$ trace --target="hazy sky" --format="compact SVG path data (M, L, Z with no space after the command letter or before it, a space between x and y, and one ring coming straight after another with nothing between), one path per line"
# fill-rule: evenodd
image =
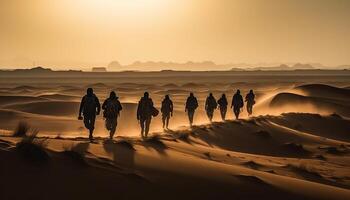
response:
M171 61L178 62L211 60L219 64L226 63L295 62L317 62L330 65L350 64L350 0L0 0L0 68L6 68L32 64L61 68L65 67L74 68L95 66L105 66L115 59L125 65L135 61Z

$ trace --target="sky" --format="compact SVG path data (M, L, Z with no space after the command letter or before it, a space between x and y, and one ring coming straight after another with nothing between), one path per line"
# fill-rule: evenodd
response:
M0 68L31 67L39 65L59 69L73 69L88 68L94 66L103 67L114 61L118 61L123 64L129 64L135 61L198 62L211 60L219 64L234 63L287 63L291 62L314 63L320 63L330 66L350 64L350 0L73 0L0 0Z

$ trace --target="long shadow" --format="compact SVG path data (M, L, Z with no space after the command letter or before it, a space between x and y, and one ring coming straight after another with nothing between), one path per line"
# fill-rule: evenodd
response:
M180 131L174 131L170 129L168 129L164 131L166 133L170 135L172 135L170 136L176 140L180 140L186 143L191 144L192 144L192 142L190 138L191 132L187 131L183 131L179 132Z
M148 149L151 148L155 150L160 154L163 155L167 155L166 151L165 151L168 147L164 144L158 136L154 136L149 138L148 138L143 141L142 140L142 145L146 148Z
M73 146L71 149L73 151L81 154L84 155L87 153L90 143L88 142L83 142L79 143Z
M108 140L103 142L103 146L105 151L108 153L113 155L113 161L116 165L123 166L130 169L134 169L134 161L135 151L136 151L133 146L132 143L126 140L118 141L114 141Z

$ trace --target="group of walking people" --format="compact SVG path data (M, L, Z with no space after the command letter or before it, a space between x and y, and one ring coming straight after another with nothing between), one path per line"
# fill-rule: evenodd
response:
M93 134L96 116L100 114L101 110L101 106L98 98L94 93L92 88L88 88L86 95L82 98L79 111L78 118L79 120L83 120L85 126L89 131L89 139L93 141ZM109 138L112 140L115 134L119 116L123 108L115 92L113 90L107 99L102 103L103 116L105 120L105 124L106 128L109 132ZM159 115L159 111L154 107L154 103L150 97L148 92L145 92L143 97L139 100L137 110L137 116L136 116L141 128L141 137L144 138L148 136L152 117ZM212 121L215 109L219 109L222 120L225 120L228 106L228 101L224 93L217 101L211 92L205 102L205 111L211 123ZM163 129L168 129L170 119L173 115L173 103L168 94L164 96L161 107ZM190 126L192 127L195 113L198 107L198 101L192 91L186 101L185 110L188 116ZM238 89L232 99L231 108L233 111L237 120L240 114L243 110L244 104L243 98ZM252 115L253 110L253 106L255 103L255 94L251 89L245 98L248 115Z

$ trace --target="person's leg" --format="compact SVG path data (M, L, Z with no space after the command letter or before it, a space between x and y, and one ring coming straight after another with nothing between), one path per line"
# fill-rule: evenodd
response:
M248 115L249 115L253 114L251 112L251 104L249 103L247 103L247 109Z
M169 113L166 118L166 127L168 130L169 125L170 115Z
M191 111L187 111L188 118L189 120L190 126L192 126L191 117Z
M209 121L212 122L213 114L213 112L212 111L208 111L207 115L208 114Z
M193 122L194 115L194 111L188 111L189 120L190 122L190 126L192 126Z
M111 118L111 124L110 135L110 139L113 139L114 136L116 131L117 123L117 118L113 118L112 120Z
M93 116L95 115L91 116L90 121L90 132L89 139L92 140L93 140L93 136L95 121L95 116Z
M239 116L239 108L235 107L234 108L234 113L237 120Z
M164 130L165 126L166 120L166 115L164 114L162 114L162 122L163 126L162 126Z
M223 108L223 115L222 113L223 117L224 122L226 117L227 108Z
M141 137L144 137L145 121L146 120L142 118L140 119L141 133Z
M145 126L145 136L147 137L149 132L150 126L151 121L152 117L148 117L145 122L146 123Z

